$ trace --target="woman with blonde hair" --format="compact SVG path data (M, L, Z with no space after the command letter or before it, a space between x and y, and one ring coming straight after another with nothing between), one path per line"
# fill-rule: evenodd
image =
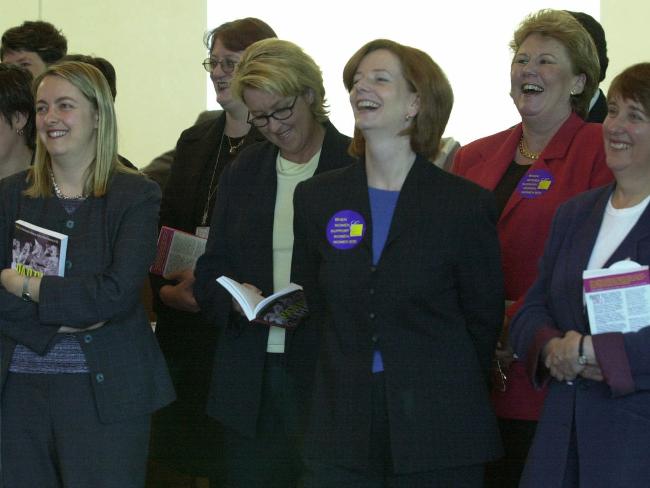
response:
M107 82L98 70L84 63L70 62L52 66L35 80L37 144L34 167L0 181L0 259L3 265L0 290L2 361L2 474L5 487L47 486L142 487L144 482L151 412L172 401L174 394L167 370L138 295L155 252L157 212L161 196L157 185L143 176L123 167L117 160L117 130L112 98ZM23 277L11 268L10 244L17 219L68 235L65 276Z
M301 440L311 388L318 336L318 332L301 324L292 331L249 322L233 304L229 294L214 280L223 274L245 284L266 296L289 285L293 240L293 191L297 184L313 175L349 164L353 160L346 152L349 142L328 120L321 69L299 46L285 40L267 39L254 43L243 53L232 83L234 94L248 107L248 123L264 135L268 141L249 147L222 173L205 254L197 261L194 294L205 318L218 329L218 339L207 410L224 428L227 487L295 487L302 475Z

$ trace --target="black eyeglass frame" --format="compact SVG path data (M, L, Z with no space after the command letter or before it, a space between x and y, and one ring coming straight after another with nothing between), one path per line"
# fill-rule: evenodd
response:
M202 65L206 71L210 73L219 65L224 73L229 74L233 72L236 67L239 63L238 61L234 61L230 59L226 58L220 59L216 59L211 57L207 57L202 63Z
M293 101L290 106L284 107L274 111L269 114L265 114L257 116L251 116L250 111L248 114L247 123L257 128L261 128L267 126L271 118L279 121L283 121L289 119L293 114L293 110L299 96L295 96Z

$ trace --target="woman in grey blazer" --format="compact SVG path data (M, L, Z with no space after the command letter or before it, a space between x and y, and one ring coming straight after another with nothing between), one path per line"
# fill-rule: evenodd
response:
M0 297L0 337L2 348L2 476L5 488L44 487L142 487L144 482L151 413L174 399L174 391L163 359L138 296L155 251L160 192L156 184L117 163L116 118L108 85L99 71L86 63L71 62L55 65L36 79L36 122L38 137L34 167L0 182L0 259L2 263ZM11 245L17 219L69 236L63 276L23 276L11 267Z

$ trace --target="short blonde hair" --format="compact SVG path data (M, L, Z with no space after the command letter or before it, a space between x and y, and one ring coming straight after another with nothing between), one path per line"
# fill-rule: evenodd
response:
M304 52L302 48L291 42L274 38L270 38L255 42L245 50L236 69L230 88L235 96L245 101L243 95L245 89L256 89L285 97L292 96L297 96L310 92L313 96L313 101L310 106L311 113L318 122L325 122L328 118L328 113L321 70L312 58Z
M115 170L131 172L118 162L117 151L117 127L112 95L109 85L102 73L96 68L86 63L72 61L52 65L43 73L36 78L33 87L35 97L40 84L47 76L57 76L67 81L77 88L91 104L97 112L98 122L95 155L95 159L88 168L84 185L84 194L99 197L106 193L110 178ZM37 138L34 164L28 176L31 182L24 194L34 197L42 197L53 196L53 187L49 173L51 158L41 139Z
M515 32L513 40L509 43L514 55L528 36L535 33L555 39L565 46L575 75L584 74L586 78L585 85L582 93L570 96L571 108L584 119L588 113L590 102L599 85L600 68L596 46L591 36L583 26L570 14L564 10L543 9L526 17Z
M441 140L453 106L453 92L450 84L444 72L431 58L428 54L418 49L400 44L394 41L385 39L376 39L364 45L352 56L346 64L343 72L343 81L348 92L352 90L354 77L359 65L364 57L375 50L384 49L396 55L400 62L402 69L402 73L411 91L418 95L420 102L418 114L414 118L410 127L401 134L410 136L410 144L413 151L432 160L438 155ZM355 128L354 135L349 151L352 156L357 157L363 156L365 152L365 140L361 132Z

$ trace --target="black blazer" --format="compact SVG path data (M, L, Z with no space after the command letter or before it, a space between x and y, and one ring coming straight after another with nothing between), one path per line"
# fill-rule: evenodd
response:
M87 361L100 421L111 422L149 413L174 400L174 393L165 363L140 300L140 291L155 253L160 190L157 185L141 175L118 173L113 176L107 194L101 198L90 197L70 216L57 198L28 198L21 193L26 187L25 171L0 181L0 262L3 268L10 264L14 221L20 219L69 235L65 277L47 276L42 279L39 304L26 302L0 288L0 340L2 344L2 373L4 378L17 342L43 355L57 338L57 330L60 325L82 328L101 321L106 321L105 325L95 330L76 334Z
M215 280L221 275L226 275L238 281L252 283L266 295L273 292L272 245L274 213L277 185L276 159L279 148L268 142L248 147L222 174L205 254L199 260L195 271L196 279L194 294L206 319L219 328L219 336L207 409L208 413L225 425L252 438L256 433L256 423L259 411L268 335L268 327L252 326L243 317L232 311L231 297ZM304 400L309 395L317 344L315 337L300 328L286 335L285 356L287 368L296 379L299 397ZM325 136L317 169L319 173L350 164L353 160L347 153L349 138L339 133L331 123L327 122Z
M367 468L370 431L373 349L378 348L382 352L393 465L398 474L480 463L496 458L501 452L496 422L488 400L488 372L503 318L504 299L493 195L470 182L440 170L422 157L417 158L402 188L383 253L376 266L372 261L372 222L364 163L321 175L298 185L294 198L294 242L292 280L304 286L312 316L308 326L322 330L322 336L306 448L307 456L322 462L357 469ZM368 224L360 244L346 251L331 246L325 234L330 218L343 209L359 212Z
M606 97L600 88L599 91L599 95L596 102L589 112L585 121L589 122L602 123L606 117L608 111Z

